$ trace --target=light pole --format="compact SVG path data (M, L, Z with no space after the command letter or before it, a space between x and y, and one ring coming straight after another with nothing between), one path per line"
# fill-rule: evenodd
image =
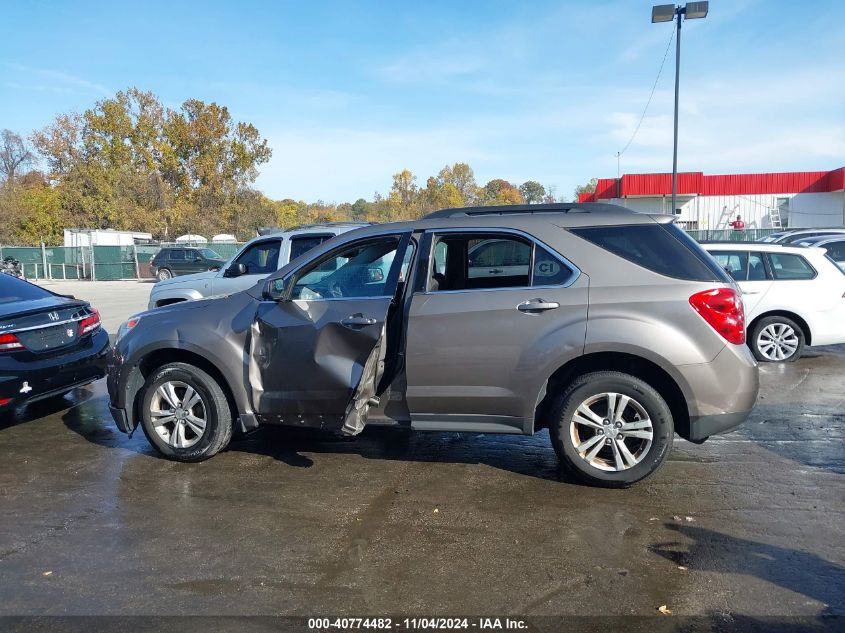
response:
M708 15L709 2L703 1L701 2L689 2L683 6L677 6L673 4L661 5L654 5L652 11L652 23L668 22L676 19L676 55L675 78L674 107L673 163L672 178L672 214L676 214L677 180L678 126L679 80L681 33L682 19L693 19L704 18Z

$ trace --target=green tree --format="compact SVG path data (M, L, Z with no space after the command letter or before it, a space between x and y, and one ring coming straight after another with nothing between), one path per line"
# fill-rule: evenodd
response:
M587 184L583 185L576 186L574 193L574 198L577 202L580 193L593 193L596 191L597 183L598 182L596 178L592 178Z
M527 181L521 185L520 184L519 190L525 200L528 204L541 203L546 195L546 191L543 185L536 181Z

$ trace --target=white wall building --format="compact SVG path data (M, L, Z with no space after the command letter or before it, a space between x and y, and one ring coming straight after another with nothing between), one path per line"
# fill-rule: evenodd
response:
M120 231L109 229L64 229L64 247L112 246L130 246L136 243L148 242L152 240L152 234L133 231Z
M706 175L701 172L678 173L677 208L678 221L689 229L725 229L739 214L749 228L814 227L833 227L845 225L845 167L826 172L801 172L719 175ZM671 213L671 173L654 174L625 174L621 178L599 179L595 194L580 194L579 201L603 201L619 204L638 211Z

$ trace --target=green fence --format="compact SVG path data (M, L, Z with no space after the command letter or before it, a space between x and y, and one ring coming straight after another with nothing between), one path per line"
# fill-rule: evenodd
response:
M21 264L24 277L28 279L60 279L114 280L152 278L148 263L163 246L186 246L173 244L159 245L52 247L34 247L0 246L0 259L9 256L18 260ZM215 244L208 246L224 259L228 259L240 249L243 243Z
M730 229L722 230L687 230L689 235L699 242L723 241L744 242L755 241L783 229L747 229L742 231L738 231Z

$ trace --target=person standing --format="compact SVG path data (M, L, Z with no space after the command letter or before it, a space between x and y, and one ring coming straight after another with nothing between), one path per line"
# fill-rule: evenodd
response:
M740 214L737 214L736 219L728 224L732 227L730 239L732 241L745 241L745 223L742 219Z

